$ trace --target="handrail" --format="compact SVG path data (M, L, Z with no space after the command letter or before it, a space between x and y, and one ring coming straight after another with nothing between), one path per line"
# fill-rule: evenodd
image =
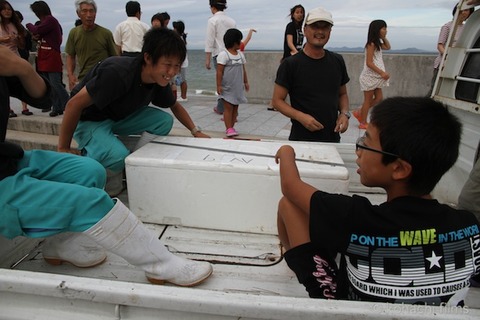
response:
M466 82L479 83L480 85L480 79L464 77L460 76L458 76L457 75L456 80L464 81Z

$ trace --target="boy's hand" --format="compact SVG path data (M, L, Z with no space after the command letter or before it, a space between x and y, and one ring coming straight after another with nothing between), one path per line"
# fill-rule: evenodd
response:
M283 146L279 148L275 156L275 162L278 164L280 162L281 158L283 159L287 158L291 158L295 159L295 153L293 148L289 145L283 145Z

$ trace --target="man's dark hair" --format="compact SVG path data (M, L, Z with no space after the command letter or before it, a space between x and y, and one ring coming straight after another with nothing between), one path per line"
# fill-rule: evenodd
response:
M34 1L30 6L31 9L35 14L38 18L43 17L50 15L51 15L51 11L48 5L45 1Z
M430 193L443 175L454 165L458 157L462 126L458 119L448 111L447 107L433 99L420 97L395 97L384 100L372 109L371 118L371 124L378 129L382 150L391 153L398 155L412 166L412 173L408 182L410 192L414 195L424 195ZM383 163L387 164L396 161L392 157L383 155Z
M238 29L232 28L227 30L223 38L225 46L227 49L231 48L236 44L240 44L243 37L242 33Z
M210 0L209 3L210 3L210 7L213 7L220 11L224 11L227 7L227 1L225 0Z
M135 1L128 1L125 7L127 16L130 17L134 17L137 13L141 12L141 7L139 2Z
M146 53L150 56L154 65L156 64L161 57L178 57L182 64L186 57L186 47L184 42L177 32L166 28L152 28L145 34L144 39L144 43L142 49L142 56Z

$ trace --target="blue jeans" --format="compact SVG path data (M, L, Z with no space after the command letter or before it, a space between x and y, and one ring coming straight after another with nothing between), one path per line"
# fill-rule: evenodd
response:
M41 72L40 74L46 78L49 81L52 88L52 92L51 96L53 104L52 105L52 111L57 112L63 112L66 104L69 98L69 96L66 90L62 80L62 72Z

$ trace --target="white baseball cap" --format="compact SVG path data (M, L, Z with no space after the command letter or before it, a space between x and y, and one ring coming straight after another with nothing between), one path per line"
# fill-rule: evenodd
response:
M313 9L307 13L305 21L305 25L309 25L316 22L320 21L324 21L330 23L333 27L333 21L331 13L327 11L323 8L322 7L318 7L318 8Z

